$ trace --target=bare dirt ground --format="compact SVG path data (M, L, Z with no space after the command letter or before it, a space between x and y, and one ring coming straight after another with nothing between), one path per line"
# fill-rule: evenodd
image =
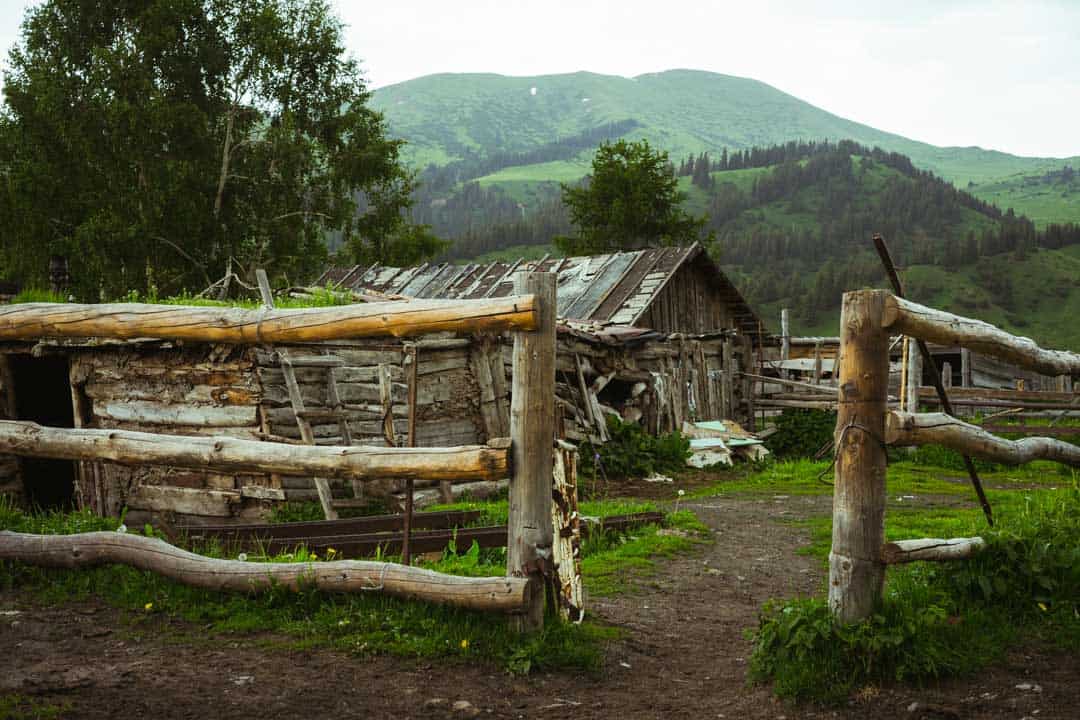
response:
M770 597L816 592L822 585L822 569L817 560L794 553L808 538L785 520L828 511L828 497L738 498L724 497L684 503L715 531L715 541L697 553L669 562L631 594L592 602L591 615L627 631L609 648L602 673L594 677L571 674L541 674L523 678L509 676L500 669L385 657L361 659L331 651L266 649L266 638L219 637L177 642L177 635L198 635L200 629L162 618L158 636L143 625L135 636L116 610L99 603L37 608L18 592L0 595L0 697L13 692L43 702L69 705L62 718L341 718L485 717L500 718L770 718L777 720L807 718L1071 720L1080 716L1080 657L1030 647L1015 651L1004 663L972 677L924 687L868 688L849 704L838 708L786 705L775 700L767 687L748 687L745 677L750 645L743 632L755 624L760 605ZM458 700L471 703L466 709L452 709Z

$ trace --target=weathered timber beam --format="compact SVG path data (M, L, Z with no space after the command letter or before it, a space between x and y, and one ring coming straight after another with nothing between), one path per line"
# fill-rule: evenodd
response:
M219 436L215 437L178 436L120 430L52 428L29 422L0 420L0 452L37 457L90 461L101 460L130 465L152 464L227 472L257 472L364 480L413 478L464 483L479 480L498 480L509 476L509 442L494 439L488 445L441 448L407 448L351 446L309 446L264 442Z
M949 393L950 401L954 402L959 399L974 399L1022 400L1043 403L1070 403L1077 399L1080 395L1062 392L969 387L953 387ZM927 400L931 402L938 402L935 388L923 386L918 389L920 400Z
M947 561L967 559L973 556L984 548L986 542L980 537L967 538L937 539L922 539L906 540L887 543L882 548L882 561L886 564L897 564L920 561Z
M344 592L377 591L393 596L475 609L514 612L524 608L528 579L509 577L472 578L448 575L424 569L390 563L363 561L347 561L300 563L261 563L210 558L186 551L155 538L112 532L95 532L72 535L40 535L0 531L0 559L18 561L44 567L76 568L116 563L154 572L184 584L214 590L258 592L281 586L295 591L313 586L325 591Z
M885 433L886 444L904 446L934 444L943 446L969 456L1014 465L1041 459L1053 461L1080 468L1080 447L1062 441L1044 437L1031 437L1018 440L1008 440L995 435L978 426L967 423L943 413L912 414L892 411L886 414Z
M982 354L989 355L1046 375L1063 375L1080 376L1080 354L1063 351L1043 349L1030 339L1012 335L988 323L951 314L890 295L886 301L883 323L884 328L890 332L903 334L943 345L956 345Z
M159 305L131 303L95 304L32 303L0 306L0 340L35 339L45 337L98 337L127 339L143 337L235 344L266 344L297 343L377 336L399 337L446 331L476 332L535 329L534 297L526 295L476 300L422 300L297 309L253 309Z

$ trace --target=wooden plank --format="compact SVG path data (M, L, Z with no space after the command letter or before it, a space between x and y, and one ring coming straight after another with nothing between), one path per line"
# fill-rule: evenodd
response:
M536 327L533 297L512 297L477 300L421 300L282 310L181 306L126 303L80 305L71 303L31 303L0 306L0 340L12 340L51 337L153 338L234 344L299 343L348 338L383 336L401 337L439 332L499 332L516 329L530 330Z

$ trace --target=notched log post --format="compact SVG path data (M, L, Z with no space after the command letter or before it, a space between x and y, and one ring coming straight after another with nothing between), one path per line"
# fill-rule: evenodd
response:
M555 409L555 346L556 280L554 274L521 272L515 278L515 293L531 293L535 298L537 320L534 332L517 332L514 337L510 429L512 444L512 469L509 499L507 571L509 576L530 578L529 597L524 614L512 618L512 626L523 633L543 628L545 597L545 571L550 567L553 541L552 508L553 453Z
M888 380L888 340L882 321L887 293L875 289L845 293L841 317L840 374L840 392L835 440L836 454L832 544L829 560L829 606L842 623L858 621L870 615L881 594L886 569L880 556L884 538L886 455L883 442Z

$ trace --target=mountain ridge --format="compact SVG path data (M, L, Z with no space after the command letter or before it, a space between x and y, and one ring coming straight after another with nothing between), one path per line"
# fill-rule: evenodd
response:
M526 151L562 136L580 133L600 124L633 119L643 126L628 136L635 139L643 136L675 158L691 153L744 149L794 140L850 139L908 155L918 165L960 185L1058 169L1066 163L1080 164L1080 155L1063 158L1027 157L975 146L936 146L849 120L753 78L682 68L628 77L583 71L550 75L510 76L493 73L439 73L375 89L371 105L386 115L392 132L407 140L406 156L420 166L441 164L464 157L467 152Z

